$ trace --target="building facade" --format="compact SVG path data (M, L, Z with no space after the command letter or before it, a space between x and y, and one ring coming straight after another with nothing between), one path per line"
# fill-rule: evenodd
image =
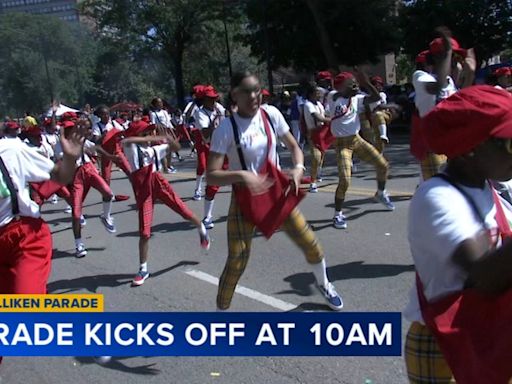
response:
M0 0L0 14L12 12L27 13L56 16L65 21L74 22L79 22L79 15L77 7L77 0Z

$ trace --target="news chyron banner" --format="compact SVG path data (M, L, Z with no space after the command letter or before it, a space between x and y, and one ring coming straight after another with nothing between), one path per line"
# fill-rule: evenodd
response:
M104 304L103 295L97 294L63 295L0 295L0 356L329 356L401 356L401 313L300 312L259 312L103 312Z

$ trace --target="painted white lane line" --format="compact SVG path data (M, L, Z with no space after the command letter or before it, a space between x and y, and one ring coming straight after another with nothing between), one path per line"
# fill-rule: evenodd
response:
M237 285L235 292L242 295L282 311L289 311L297 308L297 306L279 299L273 297L259 292L252 289ZM218 286L219 279L211 275L201 271L193 269L191 269L183 272L188 275L211 284Z

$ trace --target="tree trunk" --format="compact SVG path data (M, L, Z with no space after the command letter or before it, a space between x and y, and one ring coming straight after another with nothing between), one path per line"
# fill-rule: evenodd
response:
M315 28L320 41L321 46L326 60L330 69L339 70L339 63L328 33L322 20L320 12L318 8L318 2L315 0L304 0L310 9L315 23Z

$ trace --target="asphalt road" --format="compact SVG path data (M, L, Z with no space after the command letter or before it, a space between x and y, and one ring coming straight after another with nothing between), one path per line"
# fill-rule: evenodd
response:
M130 201L114 203L113 212L117 227L116 235L108 234L99 221L101 208L100 195L94 190L88 195L84 210L88 222L82 234L90 253L83 259L76 259L69 215L63 213L64 202L43 205L43 213L53 232L55 249L49 291L53 293L101 293L105 295L105 311L215 311L216 286L212 280L220 276L226 257L226 218L231 188L223 187L215 202L215 228L211 231L212 245L207 255L200 249L196 230L163 205L156 205L150 249L149 269L152 275L142 287L132 288L130 282L138 267L138 243L137 218L131 189L124 174L118 171L113 174L113 192L131 194ZM406 303L414 275L405 233L408 205L419 179L419 167L409 154L406 137L395 137L385 152L392 166L388 190L396 206L395 212L389 212L371 199L375 191L375 173L371 168L359 162L347 199L348 230L338 230L332 227L334 190L338 181L333 150L329 152L323 174L324 180L318 194L309 194L300 207L316 231L325 250L329 276L344 299L346 311L401 311ZM369 379L374 384L406 384L403 358L365 357L270 358L136 357L115 359L106 366L99 365L90 358L33 358L7 357L0 368L0 383L42 384L47 383L227 383L364 383ZM251 260L239 285L283 302L289 310L329 311L314 287L314 279L303 256L283 233L277 233L269 242L258 235L253 242ZM180 172L166 176L177 191L197 214L203 216L203 202L192 201L195 176L195 159L187 158L185 162L177 164ZM231 311L280 311L277 304L236 293L231 307ZM285 165L289 160L285 151L282 156ZM408 325L404 320L403 327L404 336Z

